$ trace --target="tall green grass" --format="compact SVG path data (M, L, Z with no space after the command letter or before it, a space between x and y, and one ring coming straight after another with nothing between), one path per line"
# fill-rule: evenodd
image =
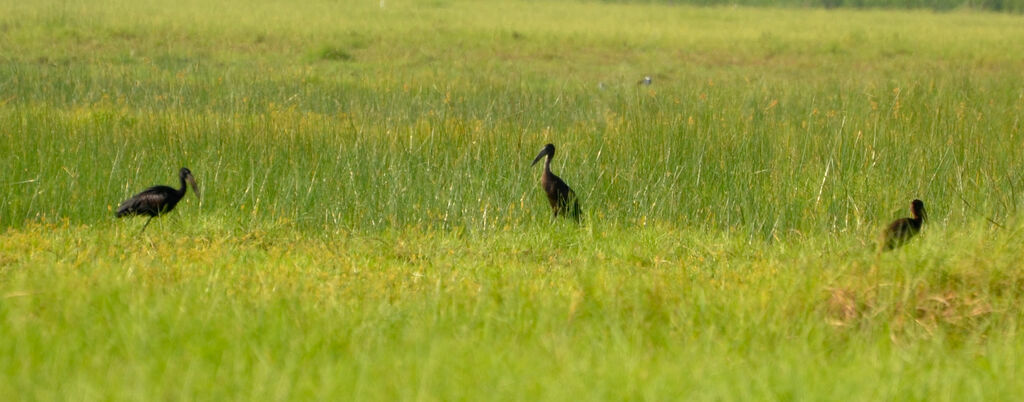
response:
M9 92L0 119L6 188L0 222L9 228L45 215L85 223L107 220L115 203L150 184L173 181L178 166L192 167L206 189L203 211L245 221L285 217L310 228L377 228L412 225L494 229L547 217L530 159L545 142L557 143L555 168L580 194L590 218L631 225L654 221L709 228L745 230L761 238L790 232L862 230L890 217L914 197L925 199L936 222L963 222L981 218L1006 219L1016 211L1021 167L1019 44L1007 39L1020 33L1015 19L995 15L845 12L849 21L831 24L831 14L806 11L731 10L558 4L521 9L514 3L420 6L398 3L385 8L340 7L283 13L275 3L200 12L200 6L153 12L154 5L113 3L109 6L55 11L43 6L9 16L5 45L18 48L1 67ZM353 60L338 60L323 51L324 42L345 50ZM260 28L245 25L266 13L278 25ZM646 74L655 76L651 87L633 85ZM643 25L612 24L621 14Z

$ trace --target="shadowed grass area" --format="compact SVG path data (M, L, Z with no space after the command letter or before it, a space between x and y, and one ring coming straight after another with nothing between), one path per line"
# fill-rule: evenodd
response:
M0 2L0 229L0 368L0 394L29 399L548 399L1012 399L1022 391L1011 375L1020 358L1020 203L1023 94L1024 27L1017 16L969 12L719 8L585 2L232 2L74 1ZM204 192L202 200L191 194L139 236L142 220L114 220L117 203L152 184L175 184L179 167L190 167ZM581 197L583 224L552 220L532 157L549 141L559 147L553 168ZM924 200L930 217L920 236L893 253L875 254L878 232L917 198Z

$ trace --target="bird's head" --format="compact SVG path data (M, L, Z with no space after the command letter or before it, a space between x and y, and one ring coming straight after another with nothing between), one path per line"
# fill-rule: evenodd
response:
M191 171L187 167L183 167L180 171L180 176L181 180L187 181L191 186L196 194L197 198L201 198L200 190Z
M531 165L532 166L534 165L544 157L547 156L552 157L555 152L555 146L549 143L545 145L537 156L536 156Z
M925 209L923 201L918 199L914 199L911 204L911 215L915 218L920 218L923 220L927 220L927 213Z

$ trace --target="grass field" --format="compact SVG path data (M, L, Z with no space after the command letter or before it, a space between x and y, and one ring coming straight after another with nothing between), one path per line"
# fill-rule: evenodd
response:
M787 9L525 1L217 1L23 1L0 0L0 318L0 395L17 400L289 399L452 400L698 399L1015 400L1024 390L1016 371L1024 362L1024 276L1020 193L1024 178L1024 19L1017 15L971 12ZM118 202L153 184L175 184L181 166L190 167L202 188L138 235L144 220L113 218ZM552 220L532 158L547 141L559 147L551 168L579 193L585 215L582 225ZM924 199L930 218L921 236L895 252L876 254L876 236L916 198Z

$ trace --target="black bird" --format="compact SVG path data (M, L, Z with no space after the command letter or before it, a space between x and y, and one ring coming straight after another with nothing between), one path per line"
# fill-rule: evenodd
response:
M148 215L149 217L142 229L146 228L153 217L159 216L174 209L178 202L182 199L186 192L186 181L190 184L199 198L199 190L191 171L183 166L180 171L179 176L181 188L177 189L166 186L157 186L151 187L141 192L121 203L116 212L118 218L129 216Z
M912 217L898 219L891 223L883 232L882 237L881 246L882 250L891 250L902 245L919 232L923 224L927 219L927 214L922 201L918 199L912 200L910 211Z
M578 222L581 217L581 212L577 197L571 188L560 178L551 172L550 167L551 160L555 152L555 145L548 143L540 152L536 157L531 165L535 165L542 157L547 156L545 163L545 167L541 182L543 188L546 193L555 217L561 215L570 217Z

